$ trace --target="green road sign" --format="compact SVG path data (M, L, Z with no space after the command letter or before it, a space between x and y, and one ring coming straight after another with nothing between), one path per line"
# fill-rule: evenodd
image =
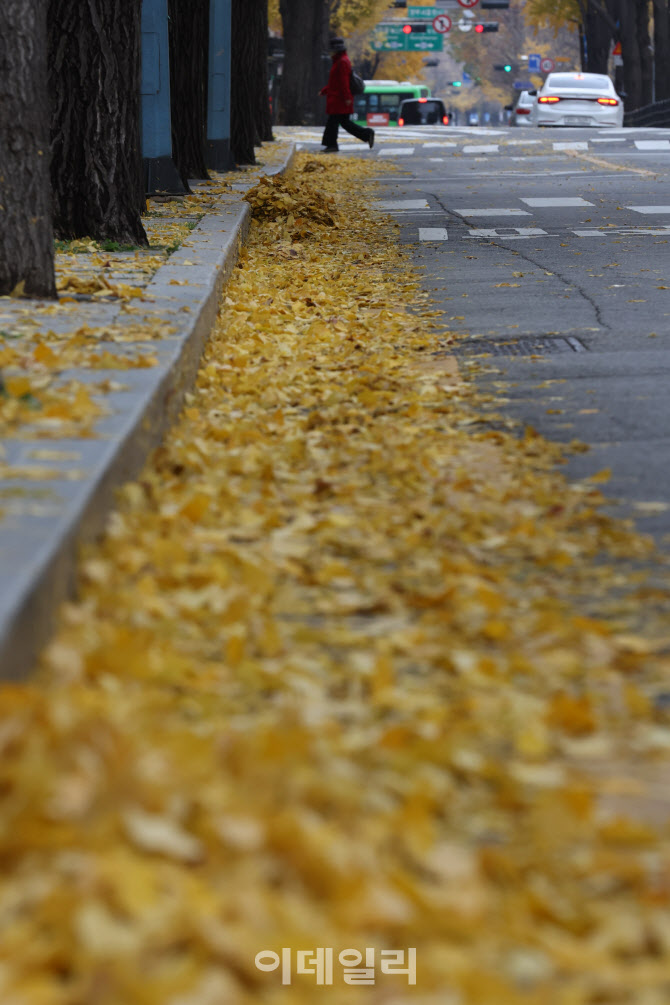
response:
M443 35L434 31L431 26L427 26L425 31L409 33L403 33L402 24L394 25L378 25L372 36L371 47L374 51L411 51L428 52L443 51Z
M426 33L413 36L406 36L407 40L407 51L421 51L425 52L432 51L442 51L443 47L443 36L437 33L431 34Z
M441 13L445 12L439 8L431 6L409 6L407 9L407 15L408 19L415 18L428 18L433 19Z

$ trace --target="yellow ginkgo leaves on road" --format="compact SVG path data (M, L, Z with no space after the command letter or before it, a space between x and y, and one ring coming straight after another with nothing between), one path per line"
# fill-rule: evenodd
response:
M438 333L390 227L367 206L360 161L330 159L327 171L301 170L314 159L301 158L290 180L292 207L277 197L283 185L261 182L270 220L254 224L182 418L137 482L125 487L103 542L83 556L80 601L67 607L37 685L6 687L0 694L2 996L21 1005L185 1005L301 1005L319 1000L432 1005L588 1005L598 1001L661 1002L670 963L668 799L660 782L669 762L667 596L656 581L648 586L628 566L649 559L649 544L601 514L597 484L567 485L555 468L561 452L531 432L517 439L481 417L477 389L437 353L451 337ZM258 969L256 954L320 948L383 952L417 948L417 984L376 967L374 987L344 983L341 965L327 987L312 974ZM324 198L341 226L317 220Z

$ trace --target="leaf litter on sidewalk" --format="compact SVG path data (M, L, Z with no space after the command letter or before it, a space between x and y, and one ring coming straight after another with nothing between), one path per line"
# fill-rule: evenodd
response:
M380 166L351 158L322 162L301 154L288 180L261 180L249 197L257 221L232 279L185 412L138 481L124 487L104 540L81 557L79 601L67 605L35 681L1 688L0 999L4 1005L300 1005L318 1000L385 1005L577 1005L606 1002L657 1005L667 1000L670 968L669 673L666 590L637 571L652 559L650 543L601 513L598 481L568 484L557 469L561 451L532 433L516 437L483 419L477 390L452 361L430 354L446 341L388 222L370 208L364 183ZM334 948L333 986L317 986L314 973L293 973L290 985L254 964L258 952ZM344 982L337 954L351 948L378 952L374 986ZM379 969L379 953L417 949L417 982Z

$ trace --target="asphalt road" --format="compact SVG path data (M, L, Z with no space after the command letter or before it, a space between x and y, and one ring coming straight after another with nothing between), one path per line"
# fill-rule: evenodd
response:
M603 490L613 501L612 512L633 517L639 529L652 533L665 551L670 542L670 130L520 129L472 129L431 130L430 138L419 130L387 131L377 144L377 156L396 157L403 174L384 186L384 207L396 216L435 303L447 312L448 325L465 340L444 349L457 349L467 367L470 353L491 353L478 359L480 380L493 384L505 413L558 441L582 440L592 449L571 459L565 469L569 477L585 477L609 467L613 475Z

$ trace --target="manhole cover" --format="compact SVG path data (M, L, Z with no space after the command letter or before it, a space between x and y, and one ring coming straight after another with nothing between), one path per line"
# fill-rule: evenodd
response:
M454 345L452 351L457 354L479 355L484 353L499 356L521 356L544 355L569 352L586 352L586 347L579 339L570 336L562 337L521 337L516 338L468 340Z

